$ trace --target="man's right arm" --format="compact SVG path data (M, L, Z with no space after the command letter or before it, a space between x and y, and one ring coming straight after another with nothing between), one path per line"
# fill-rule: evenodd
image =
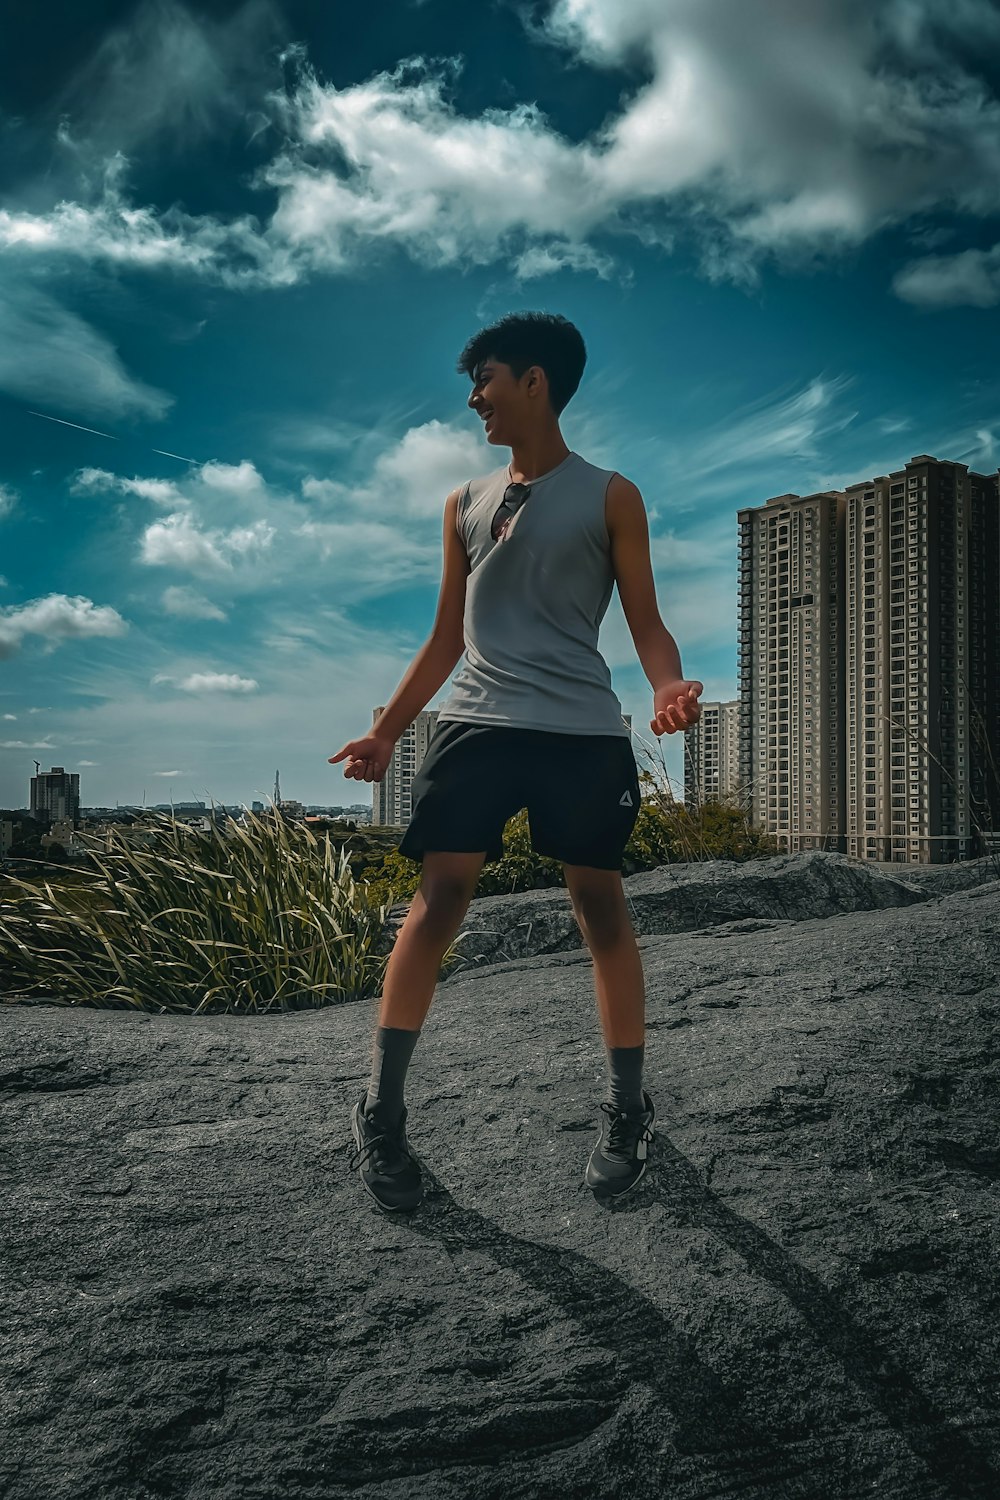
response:
M457 508L460 488L450 493L445 502L443 524L443 570L437 611L430 636L413 660L392 698L373 727L373 732L386 735L395 743L452 674L465 649L464 622L466 583L470 570L470 562L457 527Z

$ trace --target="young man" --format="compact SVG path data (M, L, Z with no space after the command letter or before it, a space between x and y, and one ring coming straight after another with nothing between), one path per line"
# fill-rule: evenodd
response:
M685 680L676 644L660 619L650 564L647 519L639 489L620 474L594 466L566 447L558 419L580 383L587 354L575 326L556 314L509 315L471 338L457 364L473 380L468 405L484 423L488 444L511 448L511 462L452 491L445 503L443 580L434 628L369 736L347 743L329 763L346 758L345 778L381 781L396 741L464 657L413 786L413 815L398 849L422 863L421 882L387 963L370 1083L351 1113L356 1165L366 1190L385 1211L413 1209L422 1197L420 1166L408 1145L403 1090L407 1067L432 999L444 953L459 930L485 861L502 858L502 832L510 817L526 806L535 852L560 861L578 924L593 957L596 995L608 1062L609 1089L602 1132L586 1166L585 1180L599 1197L617 1197L633 1188L644 1173L656 1111L642 1084L645 997L642 967L621 884L622 854L638 814L641 792L629 734L597 639L615 582L639 657L653 689L653 733L684 731L699 719L702 682Z

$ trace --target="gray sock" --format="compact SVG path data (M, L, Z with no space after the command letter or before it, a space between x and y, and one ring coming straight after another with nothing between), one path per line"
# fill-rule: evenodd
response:
M393 1125L398 1123L404 1107L404 1086L407 1069L420 1032L381 1026L377 1029L373 1055L373 1064L365 1108L366 1114L378 1106L380 1115Z
M612 1047L607 1049L610 1084L610 1101L616 1109L631 1113L641 1113L644 1107L642 1080L644 1057L644 1044L634 1047Z

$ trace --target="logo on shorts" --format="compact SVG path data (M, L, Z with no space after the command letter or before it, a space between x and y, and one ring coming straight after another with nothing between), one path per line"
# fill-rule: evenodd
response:
M632 807L633 804L630 791L626 790L621 799L619 805Z

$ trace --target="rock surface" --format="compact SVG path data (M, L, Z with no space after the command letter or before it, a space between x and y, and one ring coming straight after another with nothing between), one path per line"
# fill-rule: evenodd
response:
M651 1168L634 1195L609 1209L582 1187L605 1077L589 952L557 937L572 915L565 890L506 897L506 931L545 909L549 949L455 973L441 988L415 1051L407 1088L411 1137L425 1164L428 1198L408 1220L382 1217L349 1169L348 1111L367 1081L375 1005L271 1016L179 1018L39 1005L0 1005L0 1327L0 1493L8 1500L262 1500L352 1496L359 1500L514 1500L518 1497L670 1496L672 1500L932 1500L1000 1495L1000 1139L1000 881L939 895L932 878L879 876L832 855L654 872L625 881L636 914L647 989L647 1084L659 1111Z
M917 886L836 853L814 851L749 862L718 861L664 866L623 880L636 935L657 935L731 924L766 924L831 916L853 911L914 904L937 892L933 876ZM581 950L583 941L564 887L518 893L515 906L510 896L485 897L472 903L457 940L461 957L450 977L469 968L540 954ZM967 877L971 885L1000 874L997 862L977 861Z

